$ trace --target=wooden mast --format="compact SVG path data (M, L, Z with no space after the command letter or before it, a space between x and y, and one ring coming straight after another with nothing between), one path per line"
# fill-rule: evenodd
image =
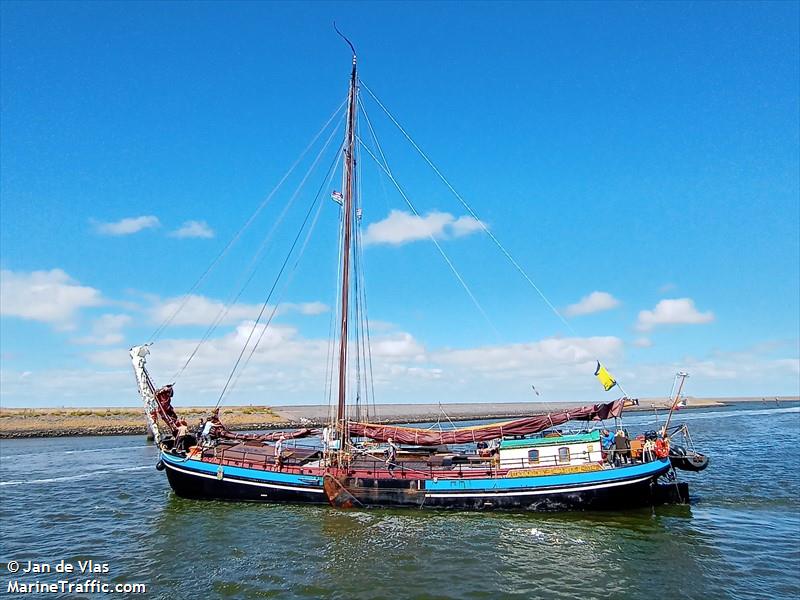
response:
M353 195L355 171L355 132L357 101L357 70L355 49L346 38L353 52L349 95L348 118L345 145L343 210L344 214L342 233L342 262L340 343L338 372L339 376L338 389L338 402L336 416L340 458L345 445L349 437L346 408L347 378L348 323L349 302L351 239L353 224Z

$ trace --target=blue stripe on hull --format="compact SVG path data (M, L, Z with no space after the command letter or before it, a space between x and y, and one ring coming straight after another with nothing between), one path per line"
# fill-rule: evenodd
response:
M224 465L223 470L224 477L234 477L259 482L288 485L302 487L308 487L322 489L322 477L262 470ZM185 460L168 453L162 453L161 457L164 462L182 469L217 476L219 465L191 459Z
M660 459L653 462L612 469L562 475L506 478L458 479L440 479L436 481L426 481L425 490L431 492L479 492L537 490L544 488L551 488L579 486L617 482L645 477L656 477L666 472L670 468L669 459Z

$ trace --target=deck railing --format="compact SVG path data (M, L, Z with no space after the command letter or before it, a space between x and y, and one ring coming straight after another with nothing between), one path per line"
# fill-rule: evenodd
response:
M449 478L475 478L500 476L517 469L532 470L543 468L588 464L599 461L592 461L590 452L571 452L569 460L562 460L558 455L539 457L538 462L532 462L527 456L510 459L498 459L497 455L483 457L476 454L464 454L454 455L466 461L446 466L432 465L426 458L399 460L395 461L393 469L389 469L389 462L377 452L362 451L357 454L357 459L352 468L354 472L363 476L386 476L391 471L393 475L402 478ZM233 447L217 446L213 448L203 448L203 458L211 462L222 465L261 469L266 470L275 466L275 456L260 452L247 452L247 446L237 445L235 452L229 452ZM317 446L294 444L285 448L280 468L282 472L298 474L318 474L318 468L302 464L291 456L292 448L304 448L322 450ZM213 450L212 456L208 456L208 450Z

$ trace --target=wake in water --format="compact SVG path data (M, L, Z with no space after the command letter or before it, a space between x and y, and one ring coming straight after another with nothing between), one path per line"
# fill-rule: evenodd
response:
M118 473L143 470L146 469L152 469L153 465L141 465L143 466L129 467L120 469L91 471L75 475L53 478L26 480L0 481L0 486L15 486L28 484L28 485L52 483L77 480L88 478L97 475Z
M138 445L136 446L118 446L102 448L89 449L65 451L60 453L65 455L103 452L107 452L136 449L151 447L153 445ZM50 454L50 452L37 452L33 453L27 452L29 453L23 453L0 456L0 460L4 460L13 459L22 456L33 456Z

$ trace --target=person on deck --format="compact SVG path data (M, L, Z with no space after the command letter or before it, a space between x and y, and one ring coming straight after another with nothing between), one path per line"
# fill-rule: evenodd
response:
M387 441L388 447L386 450L386 457L387 455L386 464L389 472L393 477L393 472L397 465L396 463L397 459L398 447L393 443L393 439L390 437Z
M208 444L211 440L210 441L211 432L214 426L213 420L209 419L205 422L203 429L201 433L201 444Z
M195 431L195 435L199 445L202 441L203 430L205 425L205 418L201 417Z
M175 444L174 446L176 450L181 451L185 451L185 440L188 434L188 427L186 421L180 420L177 423L178 427L176 433Z
M620 464L621 462L628 463L630 456L630 443L623 429L619 429L616 433L615 438L615 444L616 464Z
M283 445L286 437L282 434L276 443L275 448L275 466L280 469L283 464L283 459L282 455L283 449Z
M655 441L654 450L655 454L657 458L661 459L669 457L669 438L660 437Z
M601 432L601 445L605 459L609 464L613 464L613 460L615 439L614 435L608 429L603 429Z

